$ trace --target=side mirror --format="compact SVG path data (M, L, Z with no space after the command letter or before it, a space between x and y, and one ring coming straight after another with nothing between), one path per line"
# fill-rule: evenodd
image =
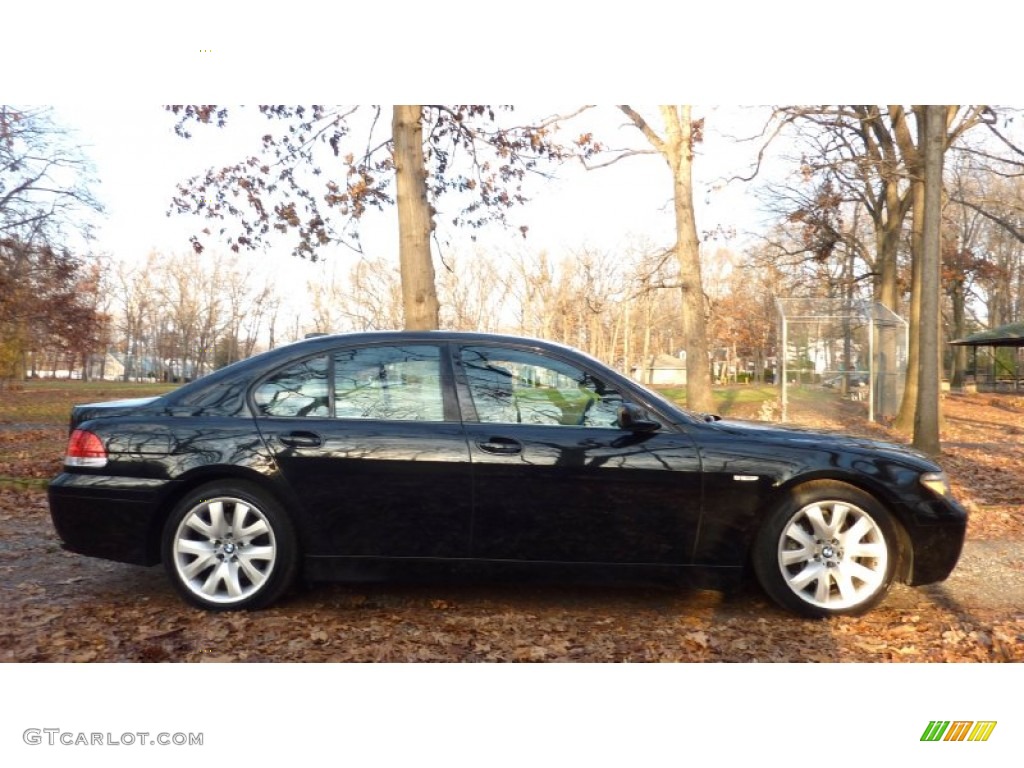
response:
M618 423L620 428L626 430L639 433L652 432L661 428L661 425L657 422L647 418L643 410L632 404L626 403L618 410Z

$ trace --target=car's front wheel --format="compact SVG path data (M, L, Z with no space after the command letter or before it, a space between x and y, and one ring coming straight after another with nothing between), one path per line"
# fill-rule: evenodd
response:
M804 615L816 617L859 614L871 608L884 598L893 580L899 556L896 530L889 513L875 498L859 489L841 482L819 481L798 487L768 515L755 540L752 556L755 573L767 594L782 606Z
M252 484L240 481L207 484L194 490L178 503L166 522L163 535L163 559L173 585L186 600L202 608L218 610L265 607L282 595L294 579L297 566L297 549L294 531L286 514L272 498Z

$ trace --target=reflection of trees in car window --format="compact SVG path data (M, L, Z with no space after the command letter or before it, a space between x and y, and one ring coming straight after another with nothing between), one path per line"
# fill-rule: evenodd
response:
M304 361L274 374L256 388L254 398L258 412L265 416L288 417L328 417L332 415L338 418L437 421L443 421L443 401L440 378L440 355L437 347L421 345L405 347L373 347L350 349L334 353L333 359L323 356ZM333 363L333 405L329 382Z
M260 414L268 416L291 417L325 417L330 415L328 381L328 360L326 355L301 362L273 375L258 387L254 394L254 399Z
M598 380L576 367L531 353L517 350L481 347L465 347L460 354L479 421L486 423L527 423L532 424L602 427L616 427L621 397Z
M338 418L437 421L443 421L443 401L440 378L440 357L438 348L431 346L406 346L402 347L371 347L348 350L335 354L335 413Z

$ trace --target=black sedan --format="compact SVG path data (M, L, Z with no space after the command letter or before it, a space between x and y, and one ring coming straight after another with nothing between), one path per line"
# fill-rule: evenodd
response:
M76 406L64 469L48 488L52 520L67 550L140 565L164 564L174 586L191 603L209 609L259 608L279 598L300 575L308 581L346 578L394 564L595 568L604 574L645 570L686 577L688 583L726 589L751 569L769 596L791 610L813 617L857 613L879 603L895 579L917 586L945 579L958 561L965 533L966 513L951 497L945 476L936 464L901 447L861 439L694 416L576 350L537 340L494 335L438 332L386 332L318 337L282 347L217 371L158 398Z

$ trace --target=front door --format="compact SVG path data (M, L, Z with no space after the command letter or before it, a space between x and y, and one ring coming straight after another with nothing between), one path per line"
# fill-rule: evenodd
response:
M473 467L474 509L473 556L487 559L589 563L685 564L690 561L700 510L700 463L694 444L686 434L665 429L650 433L631 432L616 425L623 397L593 373L576 364L520 347L495 345L461 347L456 370L464 403L465 425Z

